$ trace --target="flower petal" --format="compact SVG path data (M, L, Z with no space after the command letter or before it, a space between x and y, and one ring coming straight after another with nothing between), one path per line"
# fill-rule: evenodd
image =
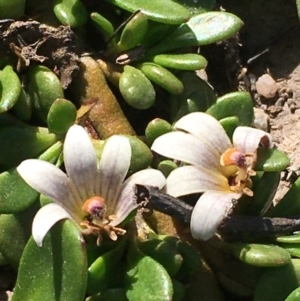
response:
M190 133L194 135L198 138L205 141L206 144L213 146L214 150L218 151L219 155L226 151L227 149L231 147L231 142L225 131L219 122L215 118L208 114L200 112L195 112L186 115L177 121L174 127L179 130L183 130Z
M160 189L165 185L165 178L161 172L157 170L151 169L142 170L137 172L127 179L123 184L123 188L118 198L118 201L115 213L119 218L110 223L113 225L117 225L121 223L137 206L135 194L135 184L146 185L157 187Z
M34 239L38 246L42 246L42 243L45 236L52 227L54 224L63 219L72 219L68 212L61 206L57 204L53 203L50 203L41 208L37 213L34 218L32 226L32 235Z
M64 145L64 155L65 167L68 174L71 179L74 183L80 195L81 200L85 200L90 196L95 194L94 190L95 179L97 171L97 161L95 151L92 142L84 128L78 125L74 125L70 127L67 133Z
M231 211L233 207L233 199L238 200L241 196L241 194L235 193L224 193L212 191L208 191L201 196L197 202L193 210L191 218L191 232L192 236L196 239L207 240L212 237L223 220Z
M117 200L118 195L129 168L131 159L131 147L128 138L121 136L116 135L109 138L104 147L101 158L99 169L97 176L97 184L99 188L97 188L97 192L104 198L106 202L109 202L108 207L114 207Z
M17 168L18 172L28 185L29 185L39 192L45 195L50 198L57 203L62 204L66 207L70 209L71 211L78 210L76 203L76 195L73 196L72 185L68 177L58 168L48 162L36 159L29 159L22 162Z
M211 171L200 166L197 167L193 166L184 166L178 168L171 172L171 173L167 179L166 190L167 193L175 197L196 193L203 192L208 190L223 191L229 191L229 187L227 178L220 173Z
M272 139L270 134L261 130L248 127L241 126L236 128L233 135L233 143L235 147L239 150L244 153L254 153L257 149L258 148L260 143L262 143L264 147L268 148L272 148Z
M194 165L199 165L205 168L214 169L220 169L220 155L216 152L212 152L210 146L191 134L186 133L177 131L179 132L174 132L165 134L157 138L154 142L151 148L155 152L168 158L170 158Z

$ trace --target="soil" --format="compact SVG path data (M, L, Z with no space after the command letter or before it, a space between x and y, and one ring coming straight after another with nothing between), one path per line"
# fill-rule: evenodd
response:
M231 47L220 45L215 47L225 49L225 54L221 57L231 58L229 63L221 59L214 61L212 69L208 69L210 81L220 94L231 91L245 89L252 93L255 107L263 109L270 119L270 130L275 146L286 153L291 160L291 164L282 175L282 180L273 202L278 202L286 192L290 186L300 173L300 72L300 32L299 19L297 14L296 1L292 0L277 0L267 1L255 0L249 1L223 0L220 7L238 16L243 20L244 26L235 42L231 42ZM247 77L254 75L256 79L268 72L275 80L279 88L275 97L268 99L259 96L243 81L237 81L240 72L246 72ZM249 64L248 60L259 54L259 58L253 59ZM227 69L220 70L220 65L227 66Z

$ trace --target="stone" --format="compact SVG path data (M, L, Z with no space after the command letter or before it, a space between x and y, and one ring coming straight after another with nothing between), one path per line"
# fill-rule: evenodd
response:
M275 80L268 74L265 74L258 78L258 79L256 83L256 89L258 94L266 98L273 98L276 94L278 90L278 86Z

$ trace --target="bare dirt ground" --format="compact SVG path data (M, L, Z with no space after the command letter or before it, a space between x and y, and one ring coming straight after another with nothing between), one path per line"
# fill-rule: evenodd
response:
M274 97L270 99L258 97L255 91L252 92L256 108L263 109L270 119L270 132L273 138L275 146L286 153L291 158L291 165L283 176L283 180L275 197L276 202L286 193L291 181L295 180L300 173L300 50L300 24L297 12L295 0L277 0L267 1L257 0L247 1L225 0L220 2L222 8L239 16L244 22L244 26L240 33L238 42L241 47L234 45L227 52L227 60L230 56L230 62L220 60L218 66L218 59L214 64L214 72L213 85L222 92L227 91L229 86L231 90L236 88L237 81L233 80L244 67L247 71L246 76L251 74L258 78L264 74L268 73L276 80L278 87L278 91ZM263 52L265 52L250 63L246 61ZM220 66L227 66L227 72L224 73ZM252 89L245 83L241 84L247 89ZM238 48L238 53L232 54Z

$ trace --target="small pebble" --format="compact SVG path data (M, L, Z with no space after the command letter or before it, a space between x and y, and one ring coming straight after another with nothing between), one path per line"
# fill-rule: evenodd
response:
M256 87L257 93L261 95L266 98L273 98L276 94L278 90L278 86L275 80L268 74L265 74L258 78L258 79L256 83Z
M268 115L268 114L265 113L263 109L258 108L254 108L254 117L253 126L258 129L260 129L264 131L268 132L270 127L270 119Z

